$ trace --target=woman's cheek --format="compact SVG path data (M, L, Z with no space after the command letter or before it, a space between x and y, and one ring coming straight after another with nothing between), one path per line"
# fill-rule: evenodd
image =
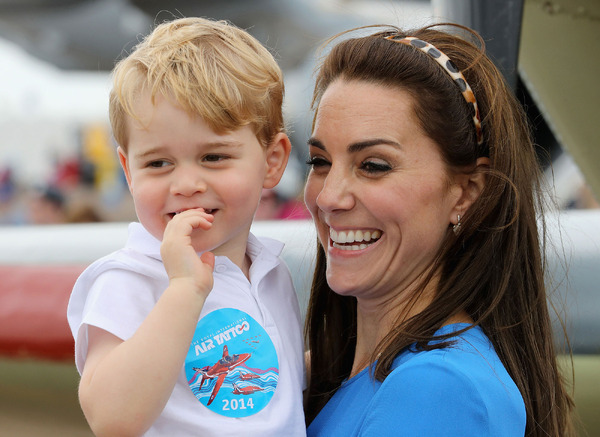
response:
M314 220L317 220L316 213L316 199L320 190L316 181L313 175L309 175L305 188L304 200L306 205Z

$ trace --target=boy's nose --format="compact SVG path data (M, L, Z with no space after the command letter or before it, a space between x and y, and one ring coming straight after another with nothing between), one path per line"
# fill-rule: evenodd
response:
M196 168L181 168L177 171L173 172L171 184L171 194L176 195L180 195L188 197L198 193L206 192L207 187L206 183L200 171Z

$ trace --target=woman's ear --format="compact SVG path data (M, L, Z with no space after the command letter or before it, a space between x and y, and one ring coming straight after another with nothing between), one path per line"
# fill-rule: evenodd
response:
M285 133L278 133L267 147L265 165L266 163L266 171L263 188L273 188L278 184L285 170L291 151L291 143L288 137Z
M456 183L460 188L460 194L454 207L451 213L450 222L456 225L458 221L458 216L462 216L466 214L471 205L477 200L485 187L487 171L489 169L490 161L488 157L481 157L476 160L475 168L469 173L461 174L457 176Z

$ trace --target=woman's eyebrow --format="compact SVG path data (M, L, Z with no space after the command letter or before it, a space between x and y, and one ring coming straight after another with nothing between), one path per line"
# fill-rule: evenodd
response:
M402 148L401 144L395 141L390 140L381 138L376 138L367 140L354 143L348 146L348 153L355 153L363 150L370 147L383 144L392 146L396 148ZM312 146L325 151L326 147L317 139L311 136L307 142L309 146Z
M310 137L307 142L308 145L311 146L315 147L324 151L326 150L325 146L317 139L313 137Z
M373 139L367 140L354 143L348 146L348 153L355 153L363 150L367 148L375 146L384 144L386 145L390 145L396 148L403 148L398 142L391 140L380 138L375 138Z

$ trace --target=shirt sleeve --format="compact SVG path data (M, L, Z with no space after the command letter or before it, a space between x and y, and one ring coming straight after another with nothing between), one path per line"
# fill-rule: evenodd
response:
M475 384L463 370L442 360L430 362L407 363L394 371L388 376L374 397L360 431L359 436L390 436L401 435L406 437L429 436L462 437L490 435L487 408Z
M111 269L103 272L94 277L87 280L79 281L73 291L72 300L79 300L82 304L73 307L81 308L81 313L76 316L71 314L69 323L78 325L72 327L75 339L75 359L78 370L81 374L87 356L88 340L87 330L89 326L94 326L104 330L124 340L130 338L140 325L154 306L159 297L156 292L163 290L158 287L154 279L135 272L124 269Z

